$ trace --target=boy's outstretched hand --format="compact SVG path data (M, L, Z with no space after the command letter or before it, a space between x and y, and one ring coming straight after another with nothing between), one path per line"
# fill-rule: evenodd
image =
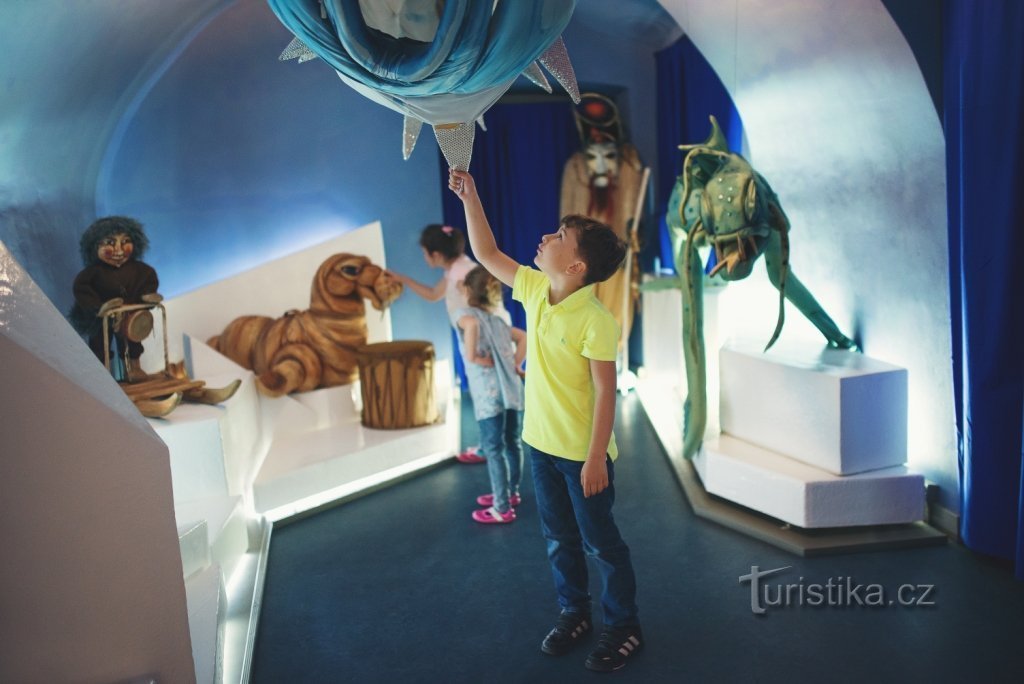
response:
M519 266L515 261L499 250L488 222L473 178L468 172L449 169L449 187L463 203L465 213L467 233L474 255L481 265L502 283L511 287L514 283L515 275Z
M468 172L451 169L449 171L449 188L464 202L477 194L473 177Z

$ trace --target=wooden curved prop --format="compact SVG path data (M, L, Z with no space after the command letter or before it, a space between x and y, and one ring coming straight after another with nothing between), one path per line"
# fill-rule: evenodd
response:
M319 268L313 279L309 310L290 310L278 319L261 316L242 316L229 323L221 334L208 340L209 345L242 366L255 371L258 389L269 397L351 383L359 376L355 350L367 342L364 300L368 300L375 309L383 310L401 294L403 286L364 256L342 253L331 256Z
M162 418L173 412L182 401L209 404L217 404L231 399L242 383L238 378L222 388L209 388L204 381L191 378L185 368L184 360L172 364L168 359L166 310L162 303L162 296L157 293L143 295L141 304L123 304L121 299L108 300L100 309L99 315L102 319L102 335L104 340L103 359L105 365L110 371L112 358L109 342L111 331L118 326L129 340L134 335L139 342L152 328L152 309L157 308L161 312L164 359L164 370L151 374L143 371L137 358L124 358L127 376L118 383L143 415L152 418ZM135 330L124 332L132 326L124 323L134 317Z

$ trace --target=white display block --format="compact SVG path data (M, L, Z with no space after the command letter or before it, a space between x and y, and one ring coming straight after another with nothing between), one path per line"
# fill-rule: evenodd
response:
M182 562L183 577L187 579L195 573L207 567L210 563L210 553L206 520L195 521L177 525Z
M258 466L257 458L265 452L265 445L261 445L262 429L260 418L260 400L254 377L250 371L236 364L198 339L185 335L183 340L186 363L190 377L204 381L209 388L219 388L227 386L236 380L242 381L233 397L210 409L218 411L220 418L219 424L224 458L224 468L229 493L234 495L247 493Z
M701 451L694 459L694 465L707 492L803 528L823 528L907 523L923 520L925 512L925 493L923 476L898 466L852 475L838 476L726 435L722 435L715 439L706 441Z
M231 577L232 571L249 547L247 516L240 496L217 496L176 504L175 513L179 526L200 521L206 522L207 542L211 562L220 565L226 580Z
M455 450L449 425L443 424L400 430L382 430L366 428L357 419L286 440L273 446L254 485L255 504L258 511L269 514L272 520L299 512L343 495L339 494L306 506L302 501L341 487L379 476L400 467L427 458L439 462L452 456ZM271 512L282 507L290 509L280 515ZM359 486L353 492L366 487Z
M640 374L646 379L661 384L668 383L682 400L689 394L682 340L682 298L680 288L643 292L643 330L644 364ZM706 280L703 284L703 334L706 353L705 372L707 417L705 435L714 435L719 433L719 358L713 351L718 349L723 336L720 315L720 297L726 289L720 282ZM678 276L662 276L656 280L678 283ZM645 276L646 283L654 280L649 276Z
M280 439L288 435L302 434L316 429L320 419L312 408L300 402L294 394L273 398L264 396L260 396L260 416L261 424L265 426L267 440Z
M764 353L762 344L730 341L720 351L721 403L721 432L838 475L848 475L904 464L907 454L907 370L856 353L820 347L779 344Z
M173 493L176 506L179 502L219 495L228 495L224 464L224 455L220 429L220 411L212 406L183 403L166 417L161 419L148 419L154 430L165 443L169 451Z
M311 429L323 429L348 420L361 411L361 405L360 384L358 380L350 384L326 388L311 392L298 393L291 395L292 399L308 409L314 417L314 422Z
M148 419L151 426L167 445L171 455L171 466L175 502L220 495L243 495L249 490L261 453L261 417L260 400L251 371L239 367L204 344L186 336L184 342L190 364L198 367L190 370L190 377L204 381L210 388L218 388L239 380L243 381L236 392L229 400L216 405L199 404L184 402L168 415L158 419ZM222 359L225 365L207 362L195 363L196 357L204 358L206 354Z
M642 291L643 371L648 376L657 376L671 382L681 393L685 394L685 368L681 340L682 320L682 302L680 289L665 289L654 291ZM674 283L679 281L677 276L654 278L646 274L643 283L670 281Z
M436 403L444 421L429 426L395 430L364 428L354 402L345 416L335 414L332 424L325 428L280 434L275 428L275 437L253 486L255 508L272 520L278 520L312 508L451 457L458 449L459 415L452 398L449 362L439 361L434 369ZM345 402L338 397L351 392L351 386L309 392L336 395L334 399L303 398L303 405L340 406Z
M219 673L221 668L220 655L220 617L223 612L224 594L220 568L214 563L186 580L185 585L189 627L191 635L196 682L212 683L220 681Z

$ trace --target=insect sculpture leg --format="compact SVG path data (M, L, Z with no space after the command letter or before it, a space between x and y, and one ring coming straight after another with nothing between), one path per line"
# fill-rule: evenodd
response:
M683 457L689 459L696 455L702 442L707 420L706 375L705 353L703 333L703 268L696 248L689 239L682 252L678 252L676 267L681 279L683 308L682 315L682 335L687 383L687 397L684 404L684 434Z
M831 347L845 349L856 350L857 346L854 341L846 337L809 291L788 267L788 252L779 233L774 230L765 251L766 267L770 282L778 289L784 283L785 298L793 304L823 335Z

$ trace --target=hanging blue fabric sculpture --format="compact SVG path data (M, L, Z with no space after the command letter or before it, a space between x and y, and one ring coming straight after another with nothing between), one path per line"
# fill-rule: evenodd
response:
M571 17L576 0L448 0L433 2L407 0L394 10L361 0L267 0L273 12L296 37L280 57L303 62L318 57L335 69L341 80L366 97L404 115L403 154L407 158L415 145L422 123L431 124L449 166L468 169L475 129L474 125L507 90L521 74L551 93L551 88L539 65L543 65L577 102L579 95L574 73L560 35Z

